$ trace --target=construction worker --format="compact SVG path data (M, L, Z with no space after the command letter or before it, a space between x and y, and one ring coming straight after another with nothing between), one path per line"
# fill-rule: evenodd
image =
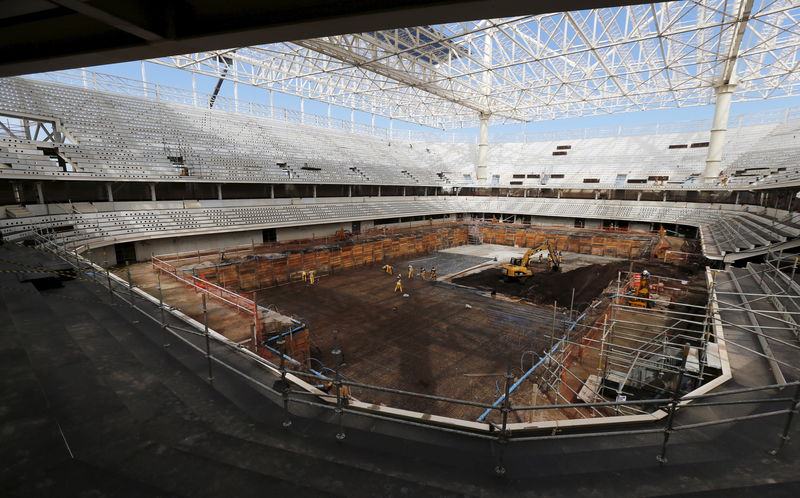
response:
M402 295L403 291L402 283L401 279L401 275L398 275L397 277L396 284L394 290L394 292L398 292L399 291Z
M420 275L422 280L426 280L427 274L425 267L424 266L421 270Z
M435 266L431 268L430 275L430 280L436 280L436 268Z
M540 252L538 255L538 263L541 264L542 264L543 260L543 254Z
M308 277L310 286L315 284L315 270L314 272L313 270L308 272Z
M388 274L391 275L393 274L393 270L392 266L387 264L383 266L383 270Z
M407 270L407 278L411 279L413 276L413 266L410 264L409 263Z
M306 282L307 280L308 275L306 271L304 269L301 273L301 277L303 282Z

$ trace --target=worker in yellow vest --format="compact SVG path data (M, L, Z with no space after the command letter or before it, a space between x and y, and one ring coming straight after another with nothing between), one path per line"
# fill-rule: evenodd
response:
M435 281L436 279L436 268L435 266L431 268L430 273L430 280Z
M427 272L425 268L423 267L421 270L420 275L422 280L426 280L427 274Z
M301 277L303 282L306 282L307 280L308 275L306 271L304 269L301 273Z
M413 266L410 264L409 263L407 270L407 278L411 279L413 276L414 275L413 271Z
M382 267L385 272L390 275L394 274L393 273L393 269L391 265L390 265L387 264Z
M313 270L308 272L308 277L310 285L314 285L315 283L315 270L314 272Z
M399 292L403 293L402 281L401 280L401 275L398 275L397 278L395 287L394 292Z

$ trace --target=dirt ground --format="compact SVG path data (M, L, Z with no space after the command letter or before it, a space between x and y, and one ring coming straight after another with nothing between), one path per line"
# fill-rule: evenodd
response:
M686 278L696 274L700 269L693 267L684 267L654 262L645 262L618 261L604 264L593 264L565 272L551 272L543 265L534 265L534 276L524 281L506 281L499 268L491 268L480 272L455 279L453 283L522 298L539 304L550 305L557 301L559 307L568 308L572 297L572 289L575 288L574 309L580 311L591 303L611 281L616 280L619 272L647 270L654 274L676 278Z
M313 364L315 368L332 367L333 330L337 328L344 359L343 374L353 381L422 393L490 403L502 393L503 375L510 359L516 376L520 375L519 357L523 351L541 351L548 342L553 320L552 309L491 298L485 294L443 283L402 278L407 297L393 291L397 276L389 276L376 266L351 270L323 279L316 285L294 284L259 292L259 305L275 304L282 313L290 313L307 324L311 331ZM364 401L387 404L427 413L474 419L481 413L482 409L362 389L353 389L354 396ZM558 326L564 315L557 313Z

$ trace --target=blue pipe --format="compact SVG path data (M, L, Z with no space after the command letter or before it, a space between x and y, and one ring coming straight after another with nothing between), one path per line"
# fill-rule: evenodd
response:
M509 388L509 394L515 390L524 380L534 372L539 365L540 365L556 351L566 339L566 335L564 335L552 349L533 366L516 382ZM584 312L576 318L576 319L570 326L566 333L570 332L576 328L578 322L586 316L586 312ZM487 409L481 416L477 418L477 422L481 422L491 413L492 409ZM493 404L493 406L497 406L505 400L505 394L502 394ZM594 305L590 308L595 308L600 304L600 300Z
M278 339L284 336L292 334L304 328L305 328L305 324L301 323L299 326L286 332L281 333L274 336L266 339L265 342L270 342L274 340Z
M289 356L283 354L279 351L269 346L264 345L268 350L279 356L283 356L286 360L296 365L302 365L300 362ZM309 369L309 371L318 377L327 380L331 379L320 372L313 369Z

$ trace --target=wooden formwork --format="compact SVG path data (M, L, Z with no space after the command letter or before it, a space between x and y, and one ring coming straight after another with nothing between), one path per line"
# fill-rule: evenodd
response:
M319 276L394 259L401 259L431 252L440 249L467 244L467 228L462 227L450 227L419 234L405 234L333 246L324 246L278 254L269 254L238 262L193 270L198 277L241 292L250 292L300 280L302 272L314 271Z
M639 256L651 243L655 236L650 234L610 235L599 232L586 232L566 233L562 230L549 230L541 228L526 228L514 226L480 226L480 230L484 243L507 245L515 245L521 247L535 247L549 240L560 250L571 252L611 257L630 258Z

